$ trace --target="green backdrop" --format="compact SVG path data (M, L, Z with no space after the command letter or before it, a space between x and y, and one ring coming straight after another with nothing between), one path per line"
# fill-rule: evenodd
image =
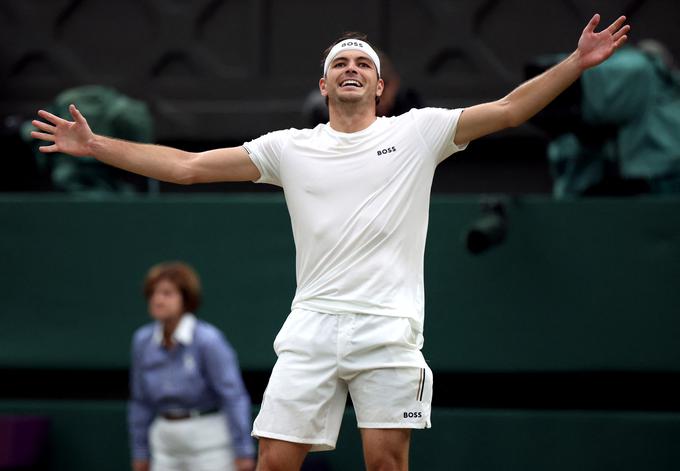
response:
M555 201L539 198L523 198L509 202L509 236L504 244L477 257L467 253L462 243L463 233L480 214L478 200L437 197L432 202L425 272L427 290L425 355L435 372L610 371L680 372L680 199L652 199ZM0 197L0 289L2 328L0 332L0 368L126 369L131 332L148 319L140 286L147 267L162 260L183 259L196 266L204 281L205 303L199 314L222 328L238 352L243 369L262 371L273 366L272 340L287 314L294 290L294 245L282 196L251 196L81 200L67 197L7 196ZM489 410L434 408L433 429L413 435L412 470L519 470L526 471L675 470L680 468L680 414L672 412ZM114 470L129 469L123 401L30 401L18 399L0 401L0 414L31 414L51 417L51 470ZM362 469L360 446L353 415L348 410L337 452L326 455L336 471Z
M563 202L526 197L510 204L507 243L477 257L466 252L461 239L467 227L480 215L477 200L436 197L432 203L425 269L426 283L425 355L434 369L457 371L659 370L680 372L680 308L680 199L590 200ZM238 351L243 368L268 370L275 360L271 342L287 314L294 291L294 247L289 221L282 196L253 196L99 200L95 201L69 198L3 197L0 201L0 245L2 317L7 320L0 331L0 367L127 368L130 337L135 328L148 320L140 284L149 266L165 259L183 259L196 266L204 281L205 305L198 313L223 329Z

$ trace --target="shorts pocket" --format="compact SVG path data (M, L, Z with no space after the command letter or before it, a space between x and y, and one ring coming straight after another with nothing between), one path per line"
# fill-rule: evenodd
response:
M285 346L290 337L295 331L296 320L300 313L299 311L292 311L287 317L284 323L274 339L273 346L275 352L278 356L280 352Z

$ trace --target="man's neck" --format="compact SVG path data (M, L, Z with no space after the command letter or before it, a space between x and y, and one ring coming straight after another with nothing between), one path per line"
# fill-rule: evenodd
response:
M329 123L332 129L339 132L348 133L352 133L367 129L376 119L375 107L370 107L362 106L358 103L354 104L347 104L343 106L329 106Z

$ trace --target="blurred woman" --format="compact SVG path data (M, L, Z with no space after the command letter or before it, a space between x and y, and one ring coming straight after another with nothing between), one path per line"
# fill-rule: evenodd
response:
M204 471L221 470L252 471L255 467L253 442L250 436L251 424L251 402L242 380L236 354L221 332L211 324L197 319L195 315L201 300L200 280L192 267L180 262L169 262L156 265L150 269L144 282L144 293L148 302L149 312L154 321L143 326L135 332L132 343L131 394L128 411L128 420L134 471Z

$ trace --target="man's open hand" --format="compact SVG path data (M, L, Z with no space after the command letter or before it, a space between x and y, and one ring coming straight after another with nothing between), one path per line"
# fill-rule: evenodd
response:
M46 121L33 120L32 124L41 131L35 131L31 132L31 136L36 139L52 142L52 144L39 147L39 150L44 153L49 153L60 152L80 157L86 156L90 155L89 143L94 136L86 120L72 103L69 107L69 112L75 121L69 121L43 110L38 111L38 115Z
M580 63L584 71L587 68L593 67L603 62L613 54L615 50L622 46L627 40L627 34L630 30L630 26L625 24L626 20L626 16L621 16L607 28L600 32L595 32L595 29L598 25L600 21L600 14L595 14L583 31L578 43L578 52L580 56Z

